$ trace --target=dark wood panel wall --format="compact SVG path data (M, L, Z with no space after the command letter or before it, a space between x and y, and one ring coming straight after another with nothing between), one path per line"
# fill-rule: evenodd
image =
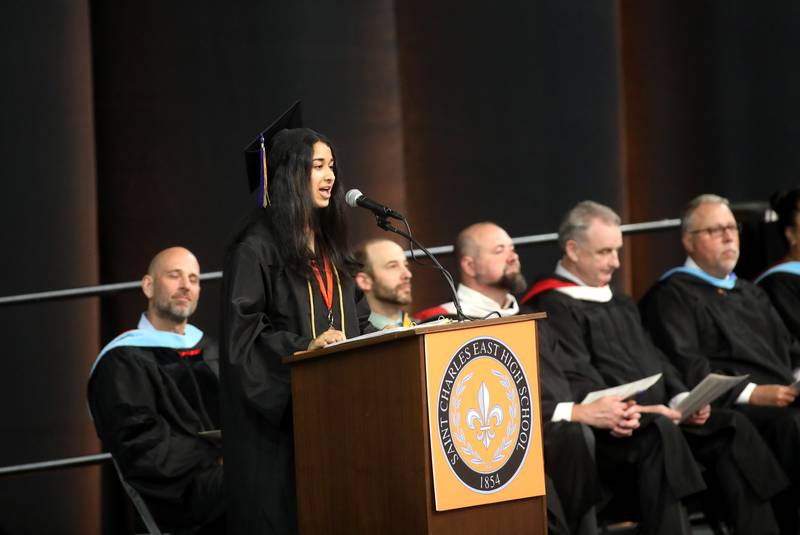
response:
M227 5L197 1L189 7L166 2L5 2L0 9L3 120L0 124L2 232L1 295L137 279L156 250L179 243L195 250L205 271L220 270L227 240L253 202L246 193L242 148L280 111L298 97L304 100L307 124L329 135L336 145L342 182L408 214L418 239L430 246L451 243L458 230L477 220L494 220L514 235L554 231L563 212L580 199L593 199L611 205L629 222L676 216L688 197L711 190L737 201L757 200L798 181L800 128L800 75L794 65L800 38L800 6L789 0L756 5L742 0L561 2L556 0L516 1L493 5L470 1L285 2L246 0ZM2 406L11 408L1 427L0 465L95 452L98 445L83 405L86 373L100 345L135 323L144 300L135 292L113 298L0 308L4 349L0 387ZM100 533L100 486L97 468L0 480L0 526L14 532ZM665 268L682 260L676 232L627 239L621 286L639 296ZM440 279L430 269L415 269L417 309L448 299ZM219 284L207 283L195 322L213 335L218 332ZM559 252L549 245L521 250L527 275L551 270ZM353 241L380 234L368 213L352 211ZM41 499L53 504L49 515L38 514Z
M0 294L9 295L99 283L92 82L88 1L77 0L73 2L5 3L0 9L0 101L3 111L0 123L0 248ZM85 404L85 380L99 344L99 307L96 298L0 308L0 330L3 350L0 354L0 465L10 465L97 452L99 447ZM100 522L99 470L95 468L0 479L0 533L98 533Z

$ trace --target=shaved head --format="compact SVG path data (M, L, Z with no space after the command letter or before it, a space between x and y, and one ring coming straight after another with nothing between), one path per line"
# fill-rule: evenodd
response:
M456 254L459 264L462 284L491 298L501 304L505 302L507 293L518 293L524 290L526 286L525 278L521 273L519 258L515 251L513 241L504 229L492 222L481 222L469 226L460 232L456 240Z
M199 274L199 263L193 253L184 247L174 246L163 250L156 254L151 260L148 266L147 274L153 276L166 265L178 259L183 259L193 261L197 266L197 270Z
M482 241L482 237L489 232L499 227L495 223L486 221L473 224L467 227L460 232L456 239L455 249L456 257L460 258L465 256L476 257L480 254L480 249Z
M181 247L171 247L156 254L150 262L147 273L142 279L142 291L148 299L148 319L158 330L174 330L181 332L187 321L196 309L200 292L200 269L198 260L188 249Z

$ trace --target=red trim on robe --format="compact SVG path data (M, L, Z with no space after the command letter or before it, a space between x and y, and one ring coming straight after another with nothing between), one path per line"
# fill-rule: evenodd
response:
M520 301L521 306L537 295L543 292L563 287L578 286L576 283L564 281L553 278L543 279L534 284L534 286L524 295Z
M196 356L202 354L203 350L201 348L198 348L194 349L178 351L178 355L183 358L188 357Z
M445 308L441 306L434 306L415 313L413 317L416 322L423 322L427 320L440 315L446 316L453 314Z

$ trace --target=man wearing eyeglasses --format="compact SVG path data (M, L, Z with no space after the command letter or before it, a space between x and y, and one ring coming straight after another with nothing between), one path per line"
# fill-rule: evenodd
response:
M726 199L708 194L697 197L689 203L682 219L682 243L688 256L684 265L667 271L643 299L640 305L644 321L654 340L680 371L687 386L694 387L711 371L729 375L749 375L748 382L733 390L720 404L735 407L749 417L771 447L793 484L775 503L781 533L798 533L800 494L800 402L795 382L800 376L800 345L787 330L764 291L752 283L737 278L733 271L739 256L739 228Z
M707 406L692 414L682 415L676 408L689 391L678 373L654 345L642 325L635 301L611 285L613 276L619 267L623 241L619 217L611 208L592 201L583 201L574 206L564 217L559 228L559 245L562 255L553 275L537 281L521 300L521 306L547 312L547 323L556 335L558 352L553 352L577 400L591 392L617 386L657 374L663 376L652 387L634 397L635 403L629 402L628 410L641 416L631 438L622 440L599 430L594 432L598 457L635 462L642 533L648 534L691 532L683 526L682 500L698 491L691 479L692 471L681 462L681 445L689 445L690 460L703 465L709 491L704 498L738 534L775 534L777 527L769 500L784 488L787 482L771 453L752 424L741 414L728 410L712 410ZM662 468L657 468L645 458L654 447L661 447ZM618 480L606 480L613 490L624 494ZM546 393L550 377L543 374L541 380ZM648 434L657 438L648 444Z

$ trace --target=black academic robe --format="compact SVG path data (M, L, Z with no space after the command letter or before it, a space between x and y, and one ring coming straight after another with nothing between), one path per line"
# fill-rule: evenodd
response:
M626 296L615 293L609 303L600 303L576 299L554 290L548 290L533 297L525 306L548 313L548 321L555 332L562 348L571 361L566 373L577 398L581 399L590 392L626 383L659 373L663 374L662 379L645 392L636 397L640 404L663 404L675 395L688 390L678 373L652 343L642 326L638 311L632 301Z
M659 282L645 295L640 304L643 320L655 342L668 356L670 360L680 371L688 386L693 387L712 371L728 375L750 374L749 381L758 384L791 384L793 380L792 370L800 365L800 348L781 320L764 291L752 283L739 279L732 290L721 289L691 275L678 273ZM729 405L733 403L747 382L721 399L718 405Z
M789 331L796 339L800 339L800 275L793 273L779 272L775 272L761 279L758 284L768 295L774 307L780 316Z
M539 368L545 470L549 480L548 501L548 511L555 522L550 531L562 532L577 533L585 515L594 515L594 507L604 497L595 460L594 439L590 430L582 424L563 421L553 422L552 417L558 403L574 401L569 384L558 363L558 350L557 342L545 320L538 322Z
M672 397L688 390L679 373L653 343L642 325L637 307L629 297L616 293L608 303L576 299L554 289L536 295L525 305L548 313L548 319L571 362L572 369L566 372L579 399L589 392L630 382L657 373L663 373L662 380L635 398L641 404L667 404ZM786 479L773 457L749 421L736 412L715 410L704 426L679 426L697 461L711 469L721 483L719 495L725 503L725 509L735 516L728 519L742 532L759 533L769 529L769 522L753 523L753 517L742 512L744 507L748 512L757 508L762 509L767 517L772 518L767 501L787 485ZM642 419L642 428L649 424L651 417ZM674 445L664 449L667 456Z
M640 304L643 319L655 341L681 372L685 381L691 386L695 385L710 371L730 375L750 374L748 381L758 384L789 384L793 382L792 370L800 365L800 352L796 341L786 328L763 290L751 283L738 278L732 290L721 289L699 278L683 273L679 273L659 282L645 295ZM745 384L719 400L718 405L732 406L750 419L770 446L792 485L786 492L788 497L782 500L788 503L777 508L782 529L794 531L799 524L796 505L800 500L800 426L800 404L796 401L793 406L782 408L734 404Z
M177 349L122 346L110 350L100 359L88 382L88 402L98 435L107 450L111 452L127 482L142 495L161 529L205 525L224 514L225 504L220 449L208 440L199 436L199 432L220 429L217 347L204 337L195 348Z
M594 505L602 495L601 480L607 495L617 495L614 509L624 518L640 513L644 534L679 534L685 521L679 500L705 489L705 485L688 445L679 430L665 418L647 417L646 422L632 437L616 438L611 436L609 430L591 428L591 458L587 459L578 446L586 442L582 433L588 426L571 422L551 422L557 403L580 401L584 396L585 381L571 382L568 377L577 379L576 363L562 348L560 336L553 332L552 316L540 323L540 336L539 353L545 462L549 474L559 495L567 495L562 501L576 507L569 499ZM582 493L574 497L560 487L582 489ZM577 485L576 472L584 472L584 485ZM571 527L574 525L575 509L569 517ZM590 470L594 480L587 480L585 473ZM600 510L604 517L610 512ZM569 507L563 508L569 514Z
M266 213L245 230L232 246L225 261L223 289L223 339L221 359L222 400L226 478L229 500L229 532L244 535L289 534L297 532L294 461L294 442L292 421L290 371L282 359L307 348L311 340L328 328L327 310L315 278L309 280L286 264L273 236L275 232ZM334 278L333 327L352 337L374 329L368 321L370 310L363 294L355 285L353 279L340 269L341 293ZM309 298L309 281L314 308L313 319Z

